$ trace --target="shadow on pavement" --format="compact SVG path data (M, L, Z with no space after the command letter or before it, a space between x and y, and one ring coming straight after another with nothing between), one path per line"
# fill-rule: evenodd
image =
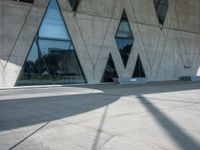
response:
M158 123L168 134L177 144L180 148L184 150L193 149L195 150L200 149L200 144L188 134L149 101L142 94L182 91L199 89L200 83L187 83L183 84L181 83L168 84L158 85L142 85L136 86L132 85L120 86L122 85L94 86L84 86L104 91L102 93L94 94L94 93L82 95L61 96L49 97L42 97L22 99L5 100L0 101L0 131L8 130L51 121L68 117L94 110L98 108L105 107L105 110L102 116L93 144L92 149L97 149L97 147L101 132L103 130L104 122L106 118L106 114L108 109L108 105L118 100L122 96L137 96L139 100L143 105L152 115Z
M200 150L200 146L198 142L192 137L188 134L182 129L172 120L168 117L161 111L156 107L149 101L145 97L141 96L138 96L139 101L141 102L146 109L150 112L153 117L157 122L166 132L171 138L182 150Z
M76 115L103 107L110 104L117 100L117 96L116 98L108 96L105 96L101 94L85 94L87 95L59 96L53 97L31 98L19 100L12 100L0 101L0 131L5 130L13 129L27 126L55 120L72 116Z

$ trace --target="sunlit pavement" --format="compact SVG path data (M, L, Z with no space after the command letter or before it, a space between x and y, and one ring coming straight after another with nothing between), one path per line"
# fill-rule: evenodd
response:
M47 87L20 89L14 89L0 90L0 150L14 149L21 150L92 150L100 149L105 150L200 150L200 83L182 82L173 82L169 83L158 83L143 85L107 85L85 86Z

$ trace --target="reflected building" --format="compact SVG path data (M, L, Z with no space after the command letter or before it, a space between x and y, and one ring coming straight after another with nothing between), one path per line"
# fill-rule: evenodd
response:
M72 42L66 25L63 19L63 17L58 4L57 0L50 0L49 4L45 14L38 31L37 35L36 35L31 49L21 71L21 73L17 82L17 85L21 85L50 84L74 84L78 83L78 84L86 82L81 66L79 62Z

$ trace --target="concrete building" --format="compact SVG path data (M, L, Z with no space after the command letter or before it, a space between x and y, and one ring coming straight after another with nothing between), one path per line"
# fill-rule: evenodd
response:
M41 84L74 83L100 83L105 80L105 76L113 78L120 77L120 78L145 77L148 82L159 81L178 80L183 76L196 76L200 74L200 0L79 0L75 1L69 0L38 0L0 0L0 87L11 87L23 84L38 84L39 80ZM46 52L53 48L56 49L67 49L74 54L58 55L53 58L60 61L54 64ZM28 60L34 57L30 55L37 55L37 60L35 59L35 64L29 61L29 65L27 65ZM59 45L53 35L60 36L59 40L66 42ZM70 73L66 71L68 67L74 67L76 71ZM56 43L46 44L41 44L46 40L52 40ZM67 63L68 57L75 59L75 65L70 65L74 61L70 59L70 63ZM57 29L50 28L55 25ZM43 77L48 74L47 78ZM33 69L35 74L32 74ZM58 70L59 67L63 69Z

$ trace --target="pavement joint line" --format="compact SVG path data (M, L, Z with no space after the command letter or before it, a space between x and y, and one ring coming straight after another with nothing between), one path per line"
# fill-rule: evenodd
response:
M195 109L191 108L192 107L197 105L199 104L189 104L191 105L183 106L175 106L171 108L171 110L175 110L179 111L184 109L187 108L193 110Z
M100 130L94 127L91 127L87 125L82 125L78 123L75 125L77 125L83 128L87 128L91 130L98 131L99 131L105 134L112 136L113 134L106 131L102 129Z
M106 140L104 144L99 148L100 150L103 149L104 146L112 140L115 136L116 135L111 135L111 137L107 140Z
M140 112L134 113L136 112L122 114L116 115L114 115L107 118L116 118L126 116L131 116L129 115L133 116L137 115L144 114L148 113L148 111L142 111L144 112Z
M160 145L158 143L152 142L153 141L147 140L145 139L144 141L145 141L151 144L151 145L154 145L156 146L159 147L159 149L158 150L170 150L169 148L167 148L164 145ZM160 148L161 148L161 149Z
M84 120L76 122L70 121L71 120L67 121L66 122L73 125L77 125L81 126L81 123L85 123L93 120L92 118L90 119Z
M177 100L173 100L173 99L168 100L170 99L165 99L161 98L163 99L157 98L146 97L149 99L153 101L159 101L164 102L162 101L167 102L181 103L189 103L196 104L200 104L200 102L196 102L195 100L195 102L185 101L179 100L181 101Z
M28 139L33 135L38 132L38 131L42 129L50 123L51 122L46 122L46 123L33 132L20 141L10 148L8 149L11 150L12 150L22 143Z

